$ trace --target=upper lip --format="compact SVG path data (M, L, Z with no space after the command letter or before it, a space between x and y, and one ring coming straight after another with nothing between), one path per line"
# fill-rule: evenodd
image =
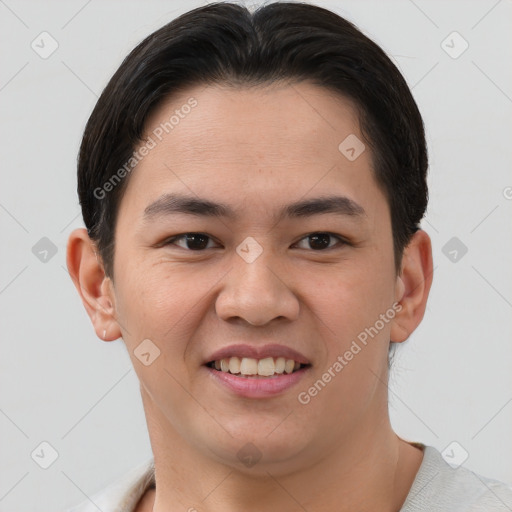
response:
M306 365L310 364L309 360L306 357L296 350L286 346L277 344L270 344L259 346L244 344L236 344L227 346L212 353L205 362L205 364L210 362L232 357L262 359L269 357L277 358L282 357L286 359L292 359L297 362Z

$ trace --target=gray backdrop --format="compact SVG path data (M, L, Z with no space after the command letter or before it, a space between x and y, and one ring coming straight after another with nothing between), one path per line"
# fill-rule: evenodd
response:
M196 1L38 1L0 0L0 39L2 59L0 78L1 152L0 222L2 237L2 262L0 270L1 344L0 371L0 511L40 512L60 510L84 499L151 456L138 383L122 341L105 343L98 340L65 268L65 249L69 231L82 225L76 193L76 155L84 125L103 87L131 48L145 36L183 12L206 2ZM512 1L449 1L335 1L314 1L351 19L392 56L409 83L425 119L430 153L430 206L423 226L433 239L435 274L428 310L421 326L398 351L390 386L390 408L394 427L404 438L434 445L455 463L488 476L512 483L512 265L512 182L510 145L512 140Z

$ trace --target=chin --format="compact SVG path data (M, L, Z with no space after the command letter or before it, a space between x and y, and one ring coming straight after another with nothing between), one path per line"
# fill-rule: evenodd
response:
M268 420L264 421L251 417L226 426L226 431L222 431L219 438L212 440L211 431L204 433L204 445L209 446L209 451L218 462L228 465L234 469L254 476L258 474L269 477L267 472L277 473L290 471L296 467L298 461L312 444L304 437L304 432L286 425L286 416L282 416L273 420L271 427Z

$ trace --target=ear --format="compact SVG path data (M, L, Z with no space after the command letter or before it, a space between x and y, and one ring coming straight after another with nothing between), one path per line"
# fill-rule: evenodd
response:
M404 342L417 327L423 318L433 278L433 264L431 242L430 238L424 230L418 230L412 237L404 251L400 274L397 278L395 290L395 300L400 303L401 308L394 317L391 328L391 342Z
M103 264L99 255L95 243L89 238L86 228L77 228L70 234L67 247L67 265L69 273L87 311L98 337L106 341L113 341L121 336L120 328L115 318L115 297L112 280L105 275Z

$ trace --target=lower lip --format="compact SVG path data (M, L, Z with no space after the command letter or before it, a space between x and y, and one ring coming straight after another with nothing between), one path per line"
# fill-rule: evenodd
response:
M282 374L271 377L262 378L240 377L228 372L223 372L209 367L205 367L213 379L225 386L237 395L248 398L265 398L274 396L284 392L294 386L303 378L309 367L305 367L290 374Z

